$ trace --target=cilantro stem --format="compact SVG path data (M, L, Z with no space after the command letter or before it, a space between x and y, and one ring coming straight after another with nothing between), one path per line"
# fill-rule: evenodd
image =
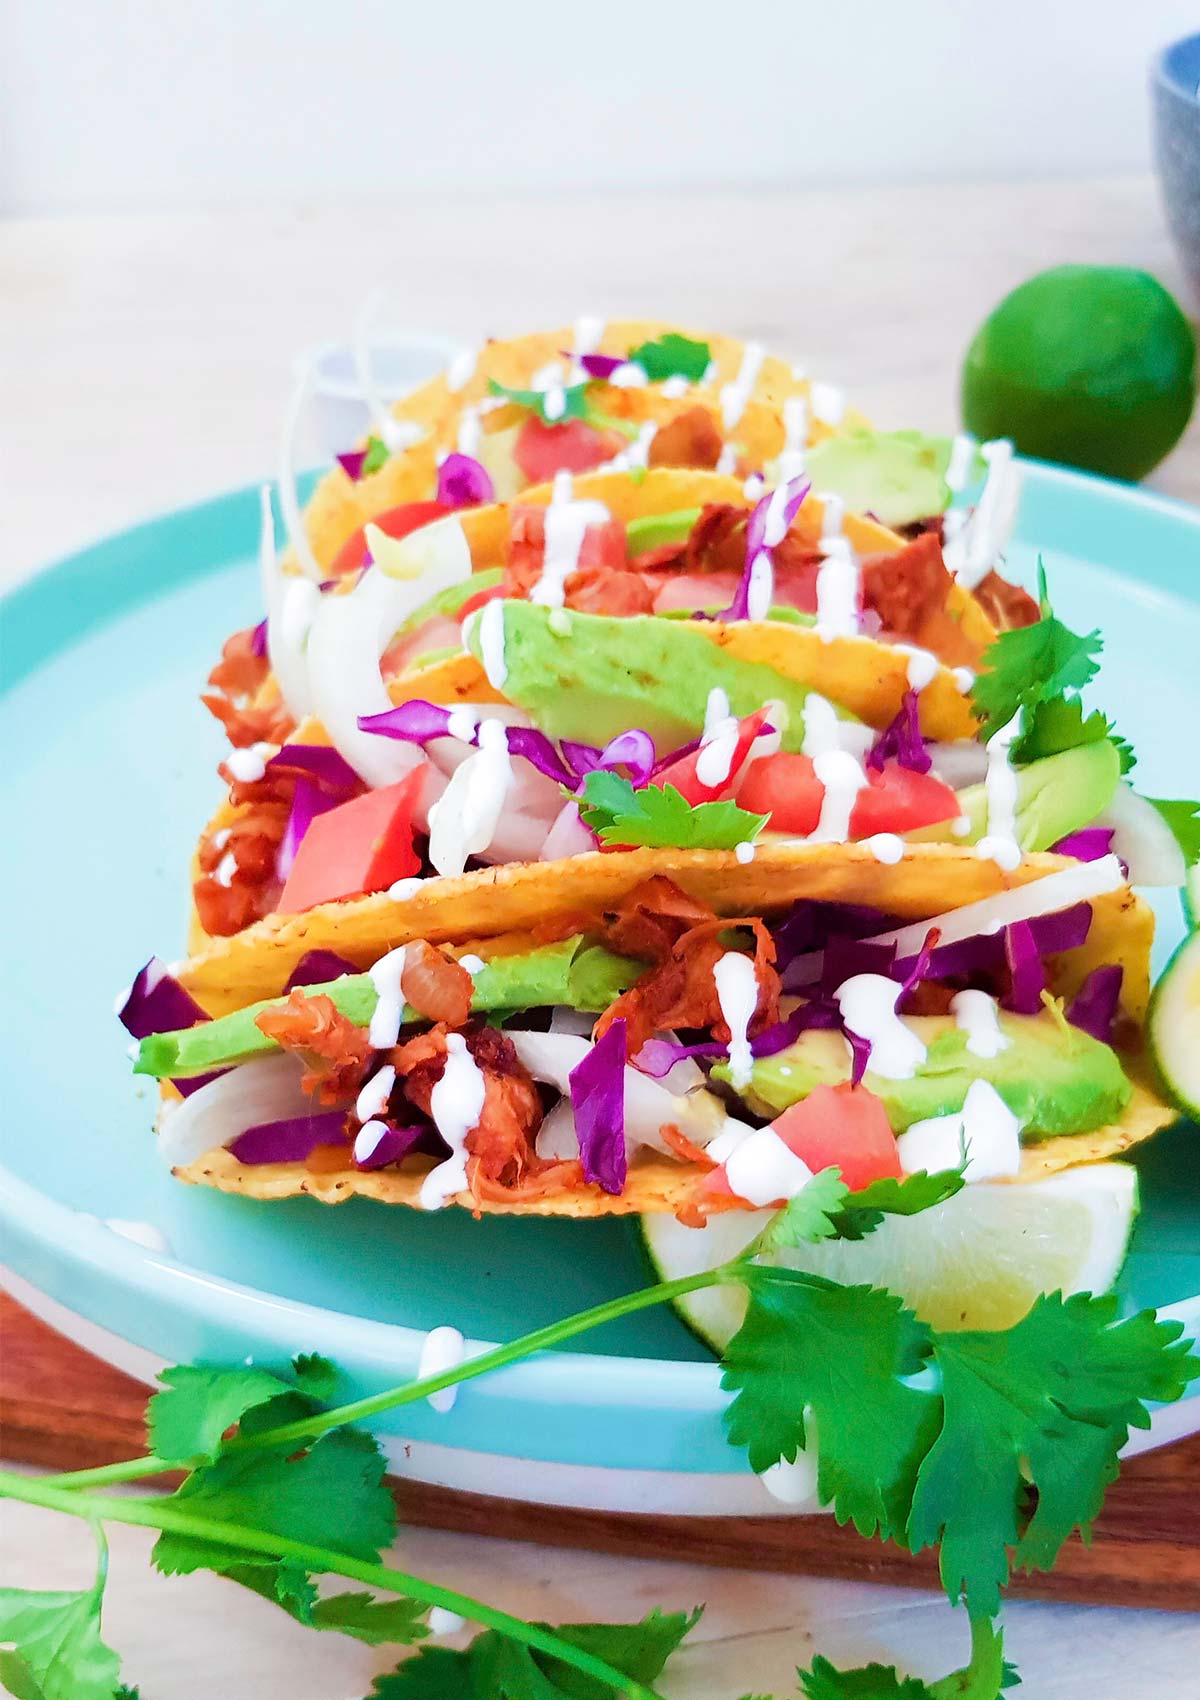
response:
M235 1436L225 1444L226 1452L314 1439L331 1429L367 1420L391 1409L414 1403L442 1390L509 1365L621 1317L663 1304L687 1293L738 1279L745 1259L739 1258L716 1268L641 1289L547 1325L442 1372L247 1437ZM56 1488L77 1489L136 1480L178 1467L152 1455L51 1477Z
M516 1617L469 1596L384 1565L352 1559L345 1554L239 1525L210 1519L179 1509L168 1496L96 1496L59 1487L54 1478L31 1478L0 1469L0 1498L10 1498L87 1520L94 1525L104 1521L147 1527L225 1544L257 1556L292 1559L314 1574L337 1574L381 1591L406 1595L432 1606L438 1606L570 1665L631 1700L662 1700L656 1691L632 1679L603 1660L546 1629Z

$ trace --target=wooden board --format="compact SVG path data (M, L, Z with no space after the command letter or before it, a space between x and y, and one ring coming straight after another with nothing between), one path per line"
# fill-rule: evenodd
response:
M828 1516L714 1517L661 1516L558 1509L406 1482L394 1484L403 1518L411 1523L475 1534L647 1557L925 1587L938 1585L931 1554L916 1557L862 1538ZM1090 1548L1072 1540L1051 1576L1016 1580L1013 1594L1116 1605L1200 1611L1200 1435L1130 1461L1109 1494ZM142 1424L146 1388L82 1350L0 1294L0 1440L5 1457L58 1470L89 1467L136 1455L145 1446Z

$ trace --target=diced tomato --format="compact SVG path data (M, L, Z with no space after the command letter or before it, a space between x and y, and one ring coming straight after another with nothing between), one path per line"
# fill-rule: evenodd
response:
M900 834L956 817L960 806L952 788L931 774L919 773L889 761L880 773L868 773L868 784L859 792L850 819L850 837L856 840L887 832ZM813 832L818 824L824 794L810 758L801 754L782 752L754 763L736 788L738 805L756 814L770 814L771 830L802 835Z
M858 794L851 817L852 838L866 838L882 832L903 833L957 817L960 812L955 790L931 773L920 773L889 760L880 773L868 773L869 783Z
M424 501L403 504L373 516L369 523L374 524L388 536L395 539L404 537L453 510L436 501ZM330 578L338 578L363 566L369 553L366 542L364 526L349 539L332 562L329 572Z
M380 670L384 679L391 679L400 673L414 660L436 650L458 646L461 640L461 631L457 620L443 615L435 615L415 629L397 637L380 658Z
M741 575L719 572L693 574L681 571L651 570L643 575L654 589L654 612L658 614L679 610L713 610L730 606L739 586Z
M752 813L770 815L770 827L773 831L805 835L816 829L825 791L816 776L811 759L800 753L780 752L752 764L737 788L737 802Z
M835 1086L818 1085L804 1098L784 1111L772 1124L774 1131L813 1172L835 1165L853 1192L884 1176L900 1177L902 1173L897 1144L882 1101L865 1086L846 1083Z
M731 795L745 766L752 746L770 720L770 708L764 708L740 720L736 741L725 774L714 783L707 783L700 776L698 768L704 756L704 749L691 752L660 772L655 781L658 786L673 785L692 806ZM755 760L749 771L753 772L759 765L769 764L773 757L765 756Z
M545 550L545 507L515 503L510 510L511 528L508 555L508 566L516 571L533 566L540 572ZM625 526L620 520L612 519L606 522L586 527L577 560L579 568L604 567L624 569L627 563Z
M551 481L557 471L582 473L595 469L613 458L626 444L618 432L599 430L582 420L572 420L557 424L546 424L535 415L531 415L522 427L514 443L513 452L517 466L528 484L533 485Z
M416 874L421 866L413 844L413 816L428 773L424 763L396 784L372 791L315 817L302 839L276 908L283 913L297 913L324 902L382 890L397 880Z
M495 584L475 592L462 603L455 617L460 624L472 613L492 600L503 597L504 593L504 584Z

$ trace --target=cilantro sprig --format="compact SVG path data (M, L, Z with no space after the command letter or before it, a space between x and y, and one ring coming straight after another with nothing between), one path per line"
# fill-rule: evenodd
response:
M627 360L641 367L651 382L661 382L674 377L681 377L692 383L701 383L711 363L711 352L709 343L688 338L676 332L668 332L659 338L646 341L629 351Z
M959 1171L880 1182L851 1194L835 1170L825 1170L779 1214L766 1234L730 1263L615 1298L438 1373L338 1407L335 1366L310 1354L277 1373L252 1366L184 1366L165 1372L147 1411L153 1452L128 1462L41 1479L0 1471L0 1494L100 1523L123 1522L159 1530L153 1561L169 1575L207 1569L262 1595L300 1623L372 1644L412 1646L428 1634L426 1614L434 1604L471 1620L483 1630L465 1651L428 1646L376 1681L375 1700L599 1699L611 1692L655 1700L657 1675L695 1622L695 1614L652 1614L637 1624L545 1627L383 1563L396 1521L378 1443L358 1424L576 1337L599 1325L711 1286L737 1284L747 1292L747 1318L725 1353L728 1435L758 1471L797 1453L817 1424L819 1489L840 1519L911 1548L938 1544L946 1591L967 1601L972 1621L972 1664L935 1685L920 1684L884 1666L846 1673L819 1659L800 1680L807 1699L994 1700L1008 1679L992 1619L1010 1564L1046 1567L1073 1529L1091 1525L1130 1426L1147 1426L1146 1401L1171 1401L1200 1370L1177 1324L1158 1323L1150 1312L1120 1321L1115 1299L1044 1297L1016 1327L1001 1333L943 1334L920 1321L893 1293L849 1286L759 1260L806 1240L862 1238L887 1214L911 1214L948 1198L963 1182ZM0 1593L0 1672L11 1691L33 1700L109 1700L121 1692L117 1657L100 1637L104 1547L94 1588L79 1594ZM156 1475L173 1466L188 1470L175 1492L132 1497L93 1490ZM327 1575L356 1582L354 1591L321 1592Z
M587 395L588 381L568 386L543 390L506 387L493 379L488 381L490 393L530 412L547 425L563 424L569 420L586 420L589 414ZM551 415L546 412L547 399L556 394L561 397L561 410L557 410Z
M636 789L629 780L611 771L595 770L586 776L579 814L606 845L669 847L696 849L732 849L742 842L753 842L770 817L751 814L730 800L691 805L673 785L646 785Z
M390 451L381 436L372 434L367 438L363 460L359 474L360 478L368 476L380 470L390 458Z

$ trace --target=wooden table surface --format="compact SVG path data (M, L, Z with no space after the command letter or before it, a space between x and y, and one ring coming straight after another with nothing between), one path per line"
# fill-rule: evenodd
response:
M881 424L953 425L958 359L974 326L1001 295L1033 270L1068 259L1141 265L1181 289L1149 178L1081 183L968 186L829 193L593 197L514 203L411 201L333 207L304 204L236 215L26 220L0 225L0 491L5 519L0 578L8 581L106 532L181 503L271 474L292 356L305 344L344 336L366 291L381 284L394 291L396 322L470 339L571 319L581 311L653 316L760 337L846 389ZM840 1663L891 1660L932 1677L957 1658L966 1630L935 1595L554 1550L418 1529L398 1544L405 1565L532 1618L630 1618L650 1608L709 1604L692 1651L676 1663L663 1691L686 1700L730 1700L747 1692L794 1693L794 1668L819 1649ZM212 1577L167 1581L149 1572L144 1532L115 1527L106 1629L146 1699L358 1700L387 1656L299 1629L266 1604ZM1008 1608L1009 1645L1032 1700L1191 1700L1200 1668L1200 1621L1189 1615L1021 1603ZM80 1528L28 1507L5 1507L0 1583L56 1589L85 1584L91 1559ZM1151 482L1158 489L1200 503L1200 421Z

